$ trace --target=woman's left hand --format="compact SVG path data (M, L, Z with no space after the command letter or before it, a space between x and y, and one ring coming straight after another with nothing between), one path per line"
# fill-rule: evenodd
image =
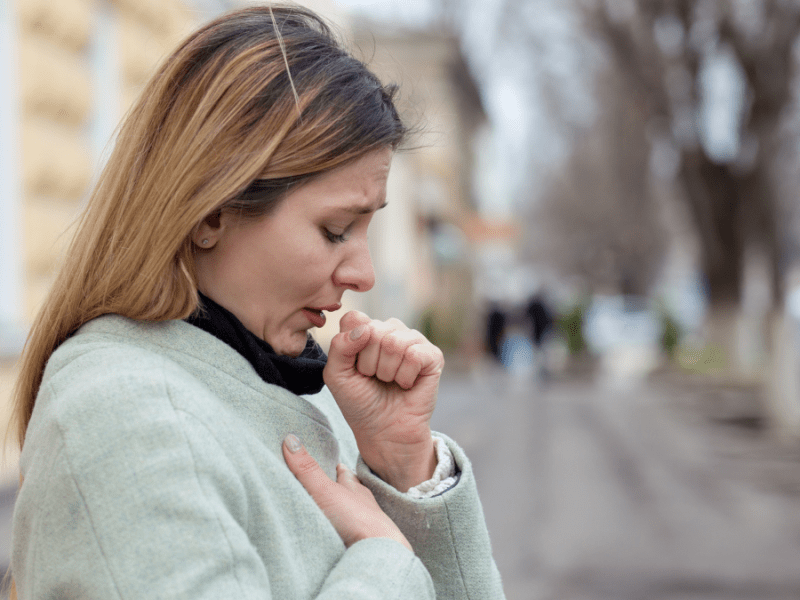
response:
M351 310L340 319L340 332L332 340L327 364L324 371L324 380L354 433L362 457L367 465L386 482L403 492L431 477L437 463L430 427L430 421L436 402L439 379L445 363L442 352L417 331L410 329L397 319L385 321L371 320L366 314Z
M330 479L311 456L296 436L291 434L284 440L283 449L284 457L289 468L308 492L335 528L348 548L359 540L375 537L383 537L396 540L413 552L413 548L398 527L381 509L370 490L361 484L356 475L342 464L337 465L337 478L335 482Z

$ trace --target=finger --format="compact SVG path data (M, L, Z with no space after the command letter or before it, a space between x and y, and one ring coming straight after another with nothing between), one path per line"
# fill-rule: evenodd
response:
M355 473L348 468L342 463L337 464L337 482L342 485L350 489L356 488L361 485L360 481Z
M382 338L380 345L380 349L376 371L376 377L380 380L386 382L394 382L397 371L403 360L404 355L407 348L416 343L421 343L426 341L422 334L414 330L410 330L400 331L396 330L388 333Z
M406 351L395 375L395 381L402 389L411 389L414 385L421 370L423 361L417 346L411 346Z
M354 494L362 504L369 506L377 506L377 503L371 491L365 486L361 482L357 475L341 462L337 466L337 483L343 488Z
M355 369L358 354L370 342L371 331L368 324L359 324L353 329L336 334L331 341L327 362L323 374L326 383L340 374L347 374Z
M363 375L370 377L375 376L377 371L381 348L383 338L392 331L409 329L402 322L396 319L390 319L384 322L376 320L372 320L369 325L370 329L370 341L359 353L357 361L357 370Z
M288 434L284 440L282 449L285 461L290 470L318 504L322 495L326 493L334 483L324 472L315 460L307 451L298 438L293 434Z
M339 321L340 331L341 332L349 331L356 328L359 325L369 323L371 320L369 316L362 312L355 310L351 310L344 314Z
M403 360L398 368L395 378L396 383L401 387L405 389L409 389L413 387L419 376L440 375L443 369L444 361L441 351L435 346L429 343L423 344L414 344L408 347L404 353Z

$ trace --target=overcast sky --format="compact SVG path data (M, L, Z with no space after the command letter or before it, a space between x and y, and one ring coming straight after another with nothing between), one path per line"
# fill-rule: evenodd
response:
M437 0L334 0L338 4L357 12L362 12L374 17L394 21L401 21L411 24L423 24L429 22L436 14L435 6L438 4Z

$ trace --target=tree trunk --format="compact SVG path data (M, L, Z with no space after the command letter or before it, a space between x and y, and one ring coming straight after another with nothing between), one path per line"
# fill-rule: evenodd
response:
M769 422L780 440L788 444L800 443L800 368L800 324L784 311L772 311L769 321L772 351L766 372L765 396Z
M703 333L707 347L705 358L707 364L703 365L703 371L731 376L740 371L738 346L739 334L739 317L740 313L738 304L732 303L718 303L709 305L705 320Z
M729 371L737 376L750 375L763 370L764 362L768 362L772 347L768 341L766 316L774 306L780 306L782 297L780 247L773 189L763 160L746 172L738 172L733 166L713 163L701 149L684 152L682 167L682 179L685 183L686 198L695 221L701 245L701 264L706 277L709 308L707 331L709 343L718 346L725 356ZM755 261L755 267L750 268L754 256L767 259ZM756 289L755 298L749 292L743 296L745 290Z
M689 208L693 215L702 249L702 268L707 279L709 302L712 306L738 305L740 298L744 246L740 232L740 204L737 189L738 182L727 166L713 163L701 149L684 152L681 177L685 184L685 191Z
M706 342L718 351L725 371L737 370L738 364L738 329L743 259L743 245L739 234L739 205L736 184L727 168L711 162L701 149L683 152L681 179L685 186L686 201L693 216L701 247L701 267L706 279L708 300L709 305L705 329Z

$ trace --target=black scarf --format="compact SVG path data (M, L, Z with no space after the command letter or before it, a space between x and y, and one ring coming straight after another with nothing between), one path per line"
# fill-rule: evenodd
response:
M200 309L186 319L187 322L213 335L233 348L249 361L261 378L268 383L280 386L298 395L318 393L324 385L322 374L327 358L324 352L310 335L302 353L296 358L277 354L270 345L248 330L235 315L198 291L200 302Z

